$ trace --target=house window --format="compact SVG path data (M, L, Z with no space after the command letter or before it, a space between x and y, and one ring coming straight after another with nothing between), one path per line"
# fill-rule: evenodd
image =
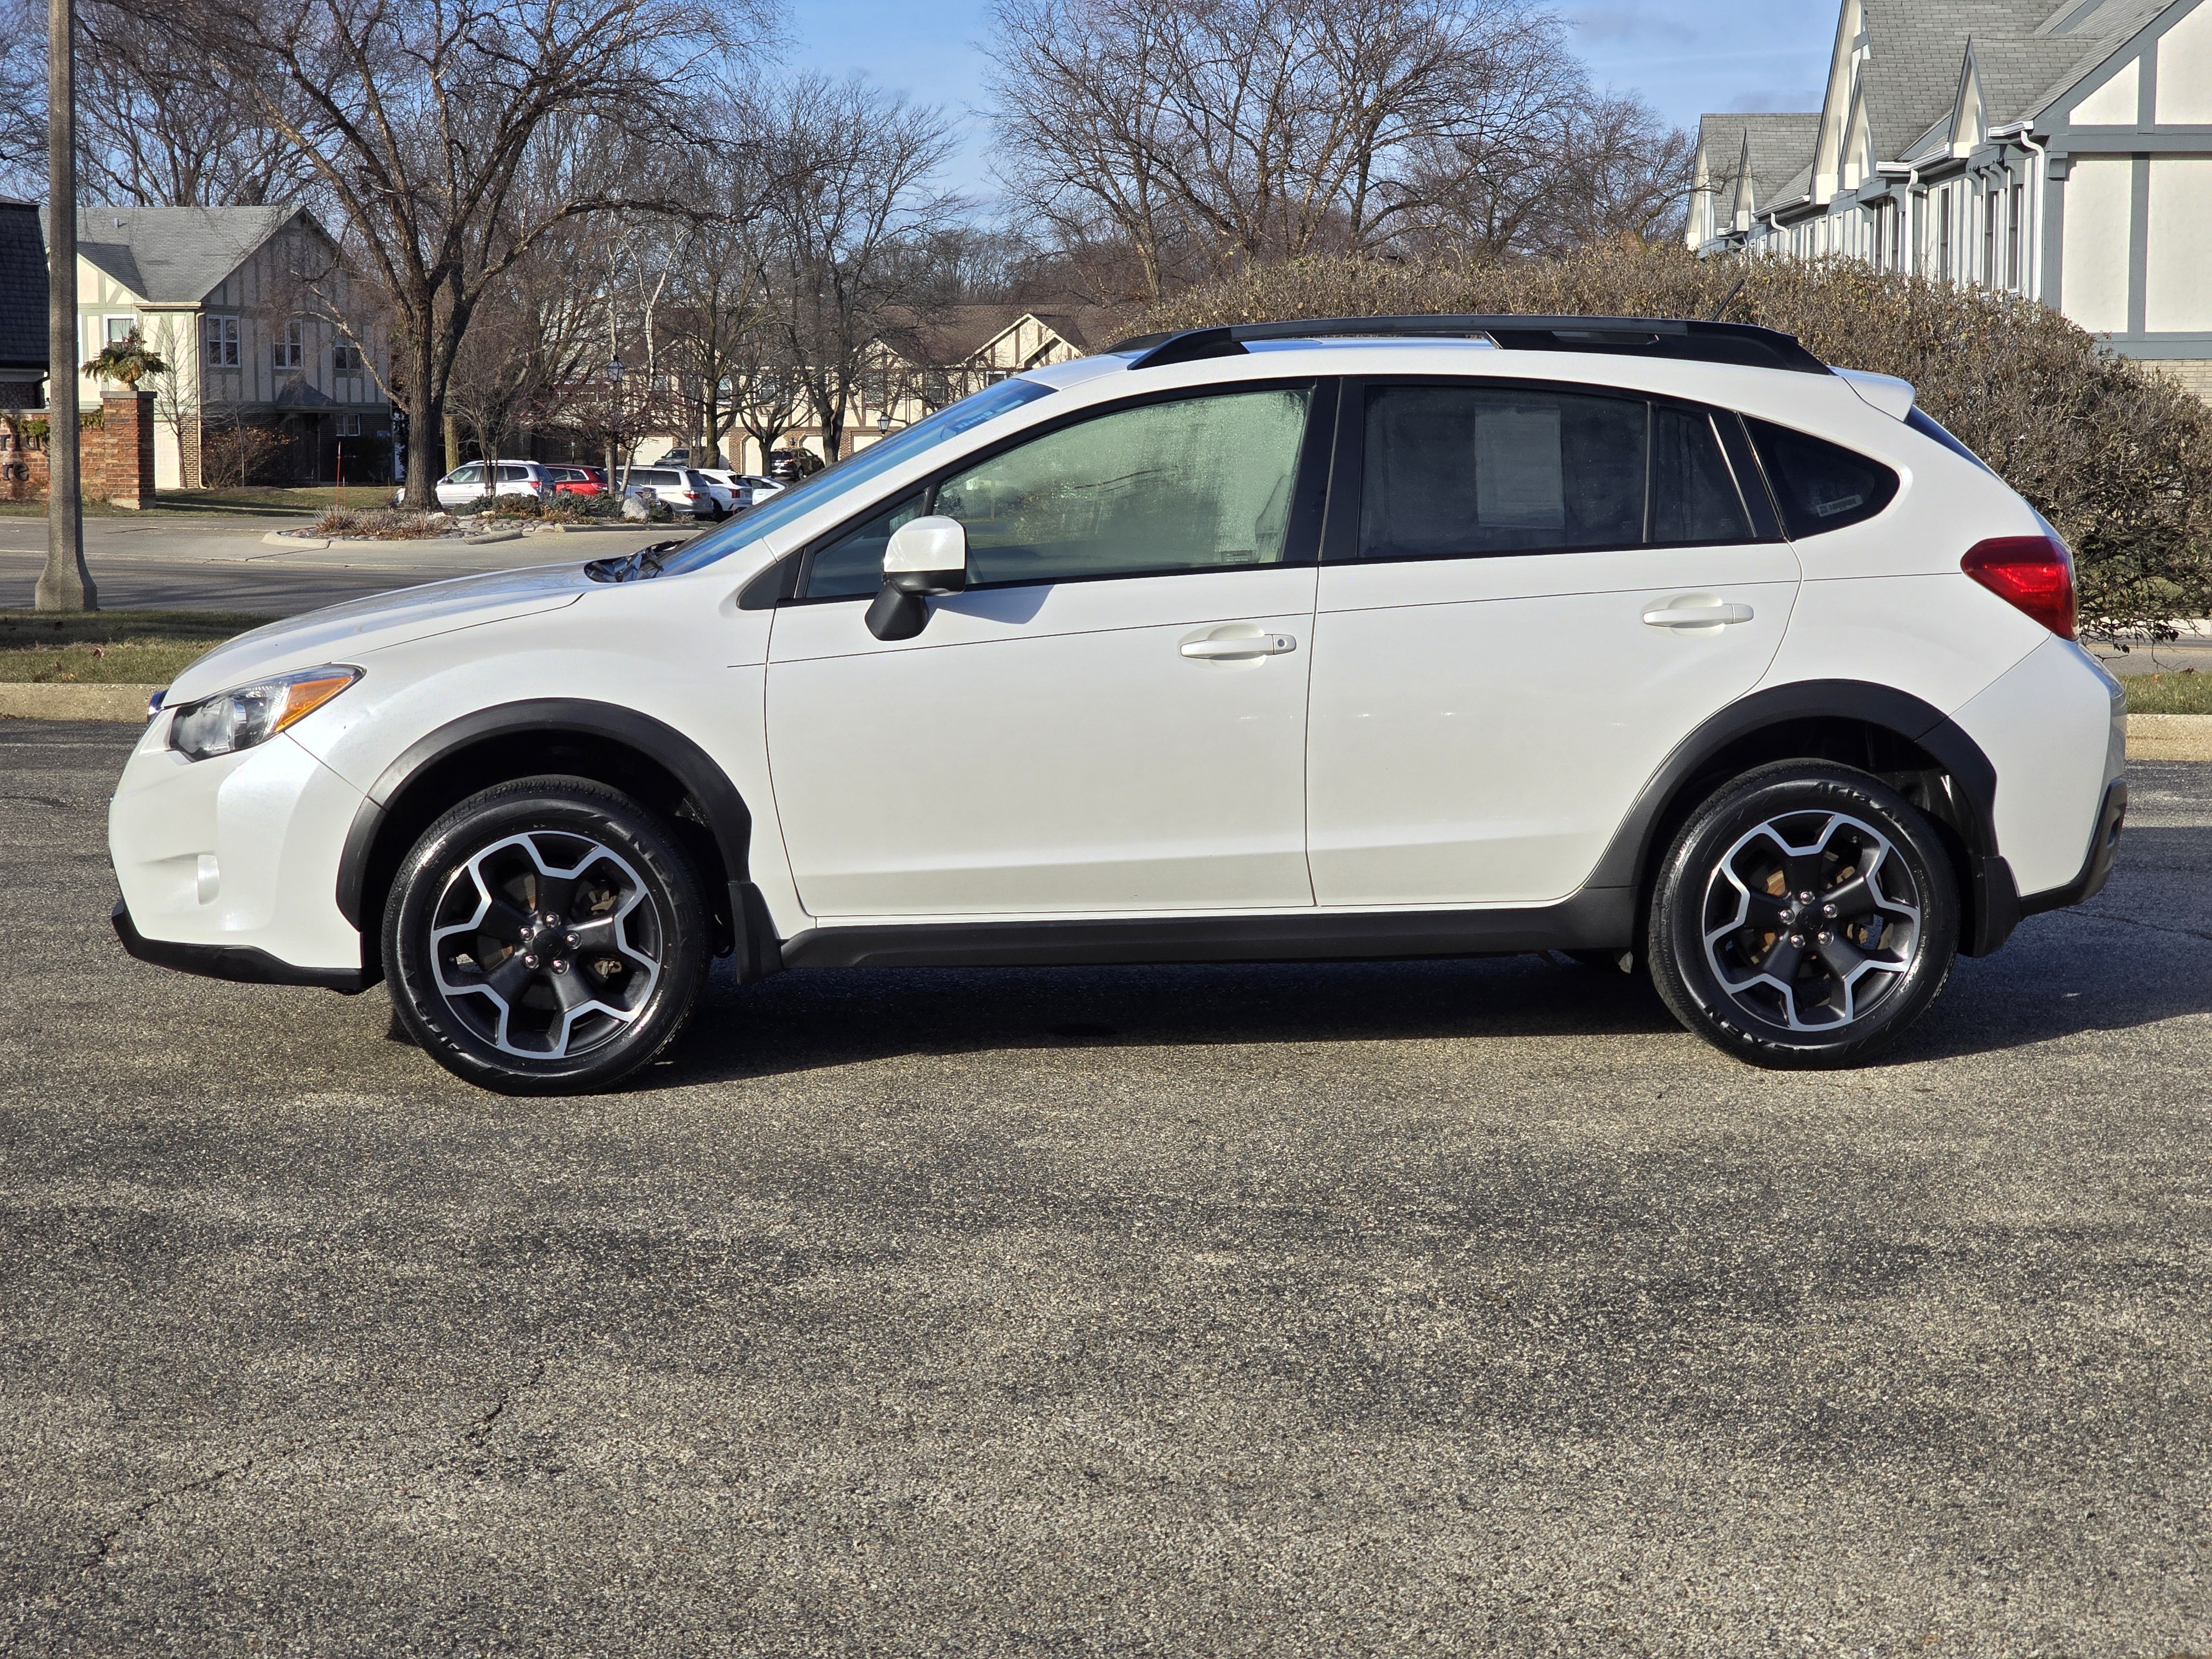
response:
M343 414L336 416L336 435L341 438L359 436L361 433L361 416L356 414Z
M1947 186L1940 193L1938 209L1939 234L1938 272L1942 280L1950 281L1954 276L1953 251L1952 191Z
M302 367L304 354L304 323L297 319L283 324L282 333L272 343L272 365L278 371L297 370Z
M332 363L334 374L340 375L357 375L363 373L362 356L359 348L349 344L341 343L333 347Z
M237 368L240 364L240 337L239 319L235 317L210 316L204 319L204 333L207 366L210 368Z
M104 318L104 344L121 344L138 331L137 319L132 315L111 315Z

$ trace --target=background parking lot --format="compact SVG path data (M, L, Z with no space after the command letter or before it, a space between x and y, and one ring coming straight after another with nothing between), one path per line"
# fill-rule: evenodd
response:
M2212 1101L2212 765L2139 765L2119 874L2087 908L2029 921L1999 957L1970 963L1890 1064L1831 1076L1757 1073L1696 1042L1630 981L1539 959L1298 968L805 973L714 993L687 1046L621 1095L514 1102L472 1092L386 1035L386 1000L198 981L128 961L109 933L104 805L132 731L0 721L0 863L11 908L0 961L0 1651L33 1653L684 1654L2185 1653L2212 1650L2212 1342L2206 1126Z

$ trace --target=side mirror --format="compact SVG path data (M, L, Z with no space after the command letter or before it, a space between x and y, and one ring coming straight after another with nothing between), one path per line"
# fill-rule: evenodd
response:
M927 596L963 592L967 585L967 546L964 529L957 520L942 515L914 519L892 533L883 560L884 584L866 613L866 625L876 638L887 641L909 639L920 633L928 619Z

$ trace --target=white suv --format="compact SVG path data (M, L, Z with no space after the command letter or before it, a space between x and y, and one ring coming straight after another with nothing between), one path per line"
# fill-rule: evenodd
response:
M2078 902L2106 880L2125 805L2120 690L2073 639L2070 556L2045 522L1887 380L1831 372L1786 336L1738 326L1650 320L1419 318L1217 328L1146 339L994 385L699 538L626 557L458 580L334 608L249 634L195 663L167 696L118 783L110 829L124 943L146 960L221 976L355 990L386 979L401 1020L439 1062L491 1089L538 1093L607 1086L673 1041L725 954L738 978L835 966L1330 959L1559 951L1640 965L1692 1030L1765 1065L1846 1064L1899 1035L1937 996L1956 954L1993 951L2024 915Z

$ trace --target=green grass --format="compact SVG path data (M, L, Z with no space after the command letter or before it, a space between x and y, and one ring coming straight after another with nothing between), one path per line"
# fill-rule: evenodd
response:
M167 684L185 666L222 641L276 618L250 613L127 611L59 616L0 610L0 683Z
M337 495L332 486L156 491L155 507L144 511L185 514L216 518L292 518L319 513L331 506ZM394 486L352 483L344 491L345 504L353 507L388 507ZM82 507L87 517L142 517L142 510L115 507L106 502L87 498ZM45 501L0 503L0 516L44 518L47 514Z
M2187 670L2126 678L2122 683L2125 690L2127 711L2132 714L2212 714L2212 673Z

